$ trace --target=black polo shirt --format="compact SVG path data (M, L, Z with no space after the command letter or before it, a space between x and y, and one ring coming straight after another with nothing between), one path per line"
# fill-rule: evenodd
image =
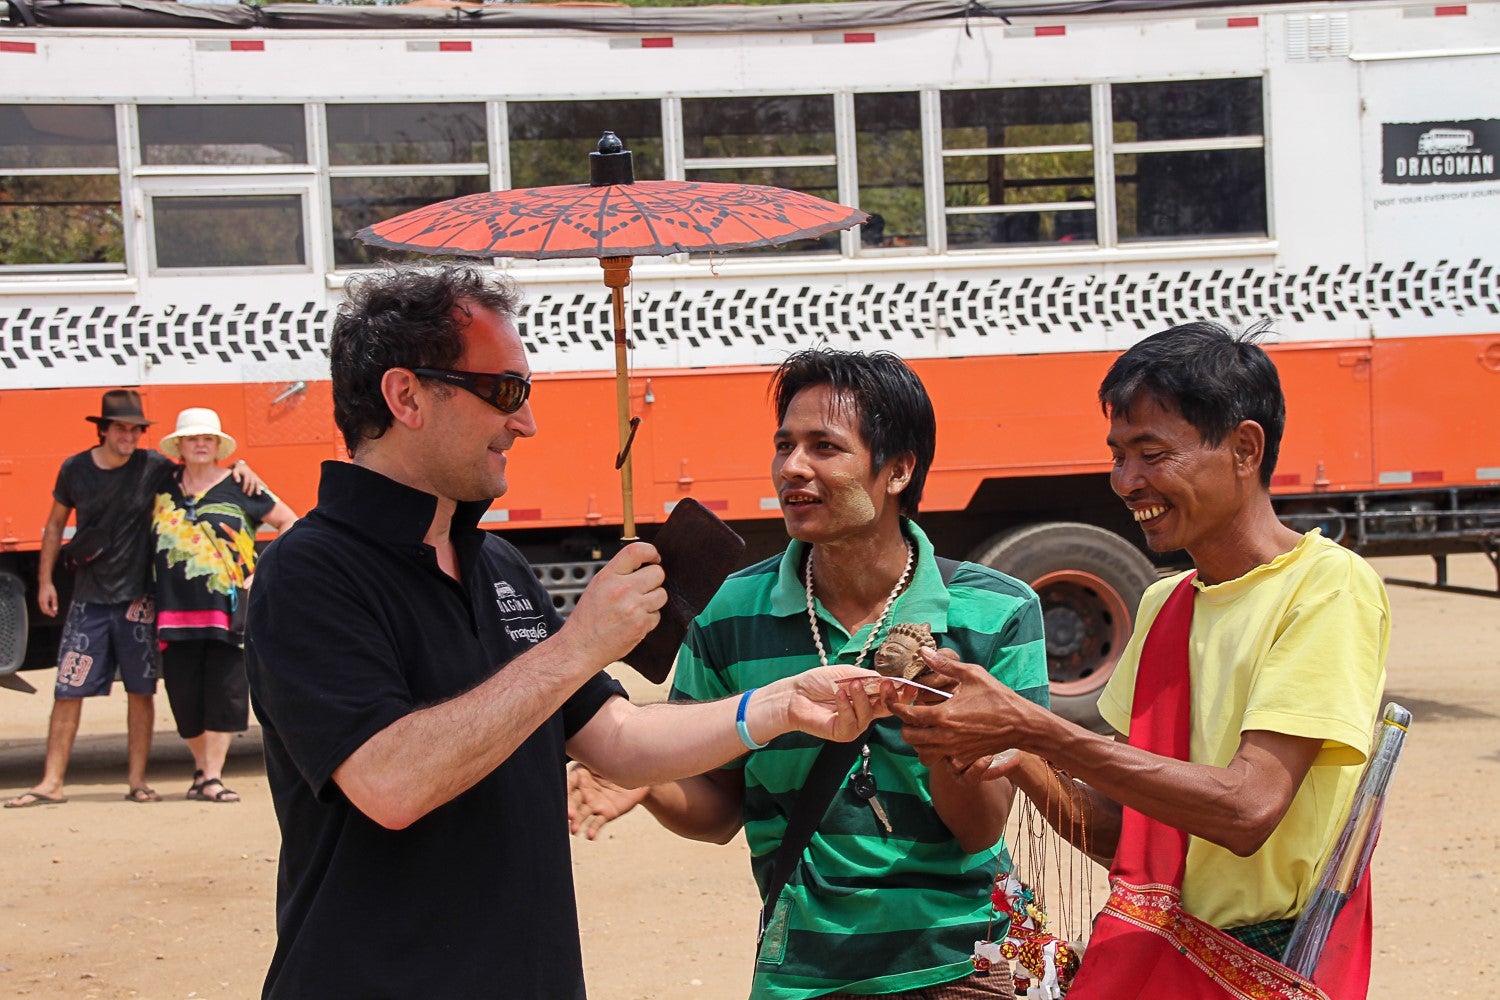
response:
M387 831L355 809L330 777L348 756L377 732L414 710L467 691L561 627L550 600L515 547L476 527L486 503L460 504L451 527L464 583L445 576L424 539L437 499L355 465L324 463L317 507L268 548L259 564L249 612L248 664L255 712L262 726L269 781L283 837L277 892L278 944L266 979L266 998L485 997L563 999L585 996L566 821L565 744L621 687L602 673L592 678L502 764L473 788L401 831Z

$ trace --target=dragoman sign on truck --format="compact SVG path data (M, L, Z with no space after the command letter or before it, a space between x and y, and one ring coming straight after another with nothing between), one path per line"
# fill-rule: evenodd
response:
M935 398L941 428L922 521L942 553L989 563L1030 581L1044 599L1055 705L1084 720L1128 633L1137 599L1159 570L1107 482L1110 461L1094 388L1114 356L1141 337L1190 318L1274 322L1272 350L1289 396L1289 428L1273 487L1282 514L1369 553L1491 552L1500 533L1500 176L1500 87L1499 3L1095 4L1082 14L1049 4L928 2L673 9L496 5L468 10L12 0L0 41L0 624L0 670L52 662L55 622L35 614L36 555L59 461L94 442L86 416L107 387L138 387L158 422L188 405L216 407L252 464L299 510L312 506L319 460L338 458L324 351L345 278L377 262L351 235L366 224L458 193L581 181L585 154L608 128L634 149L637 176L774 183L861 207L873 216L864 229L728 258L638 259L631 291L637 511L646 537L679 499L693 496L745 533L756 556L784 541L770 479L769 366L800 347L889 349L910 360ZM522 330L537 378L532 402L543 433L516 450L516 487L485 518L531 555L564 608L618 531L609 305L596 262L496 262L526 287Z

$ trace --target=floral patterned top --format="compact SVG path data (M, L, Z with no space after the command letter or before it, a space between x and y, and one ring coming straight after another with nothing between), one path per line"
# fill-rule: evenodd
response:
M231 628L235 609L246 598L245 581L253 574L255 563L255 532L260 522L279 501L268 490L251 497L229 475L197 497L185 496L181 483L182 467L176 468L156 495L152 519L155 542L154 565L156 582L158 639L163 643L207 638L241 646L244 637Z

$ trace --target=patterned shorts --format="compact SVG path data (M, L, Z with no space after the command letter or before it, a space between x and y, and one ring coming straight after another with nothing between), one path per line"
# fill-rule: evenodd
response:
M66 618L59 650L55 698L67 700L109 694L117 669L128 694L154 694L159 673L154 600L148 595L133 602L114 604L72 602Z

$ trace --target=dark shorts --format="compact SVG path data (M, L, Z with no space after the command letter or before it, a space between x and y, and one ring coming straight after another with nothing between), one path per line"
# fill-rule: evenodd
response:
M149 595L133 602L113 604L74 602L69 607L59 648L55 699L76 699L109 694L117 670L128 694L154 695L159 674L154 601Z
M249 690L243 650L239 647L215 640L188 640L168 642L162 652L163 678L179 735L190 740L208 731L223 732L244 732L248 727Z

